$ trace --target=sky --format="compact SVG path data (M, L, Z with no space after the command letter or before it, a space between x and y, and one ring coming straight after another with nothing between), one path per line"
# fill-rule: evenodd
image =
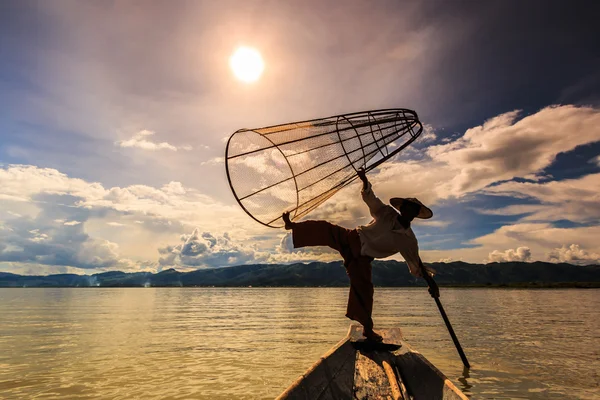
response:
M251 219L238 206L227 183L223 159L226 141L233 131L365 110L402 107L416 110L427 132L399 157L368 174L376 194L386 202L392 197L417 197L434 211L434 219L413 223L424 262L459 261L478 263L509 261L540 261L600 264L600 96L599 3L595 1L335 1L0 1L0 271L27 274L77 273L88 274L111 270L132 271L188 270L254 263L282 263L336 260L340 257L324 248L293 249L287 231L264 227ZM360 199L358 182L334 196L315 215L350 228L369 222L368 210ZM251 46L260 52L266 65L260 79L250 84L235 78L228 61L238 46Z

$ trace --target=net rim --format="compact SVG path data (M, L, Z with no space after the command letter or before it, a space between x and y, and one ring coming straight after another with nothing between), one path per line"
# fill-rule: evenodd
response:
M322 117L291 122L292 123L281 123L262 127L258 128L254 128L250 129L244 128L238 130L233 134L243 131L254 131L273 128L284 125L303 124L303 123L320 121L325 120L342 117L351 117L362 114L369 115L375 115L391 113L409 113L414 115L415 120L419 120L417 113L413 110L405 108L388 108L384 109L380 109L368 111L362 111L340 114L326 117Z
M293 211L294 213L292 218L296 217L299 204L299 194L297 180L292 167L288 159L279 146L278 146L265 135L260 134L254 129L240 129L232 134L227 141L225 155L225 164L227 179L236 201L244 211L247 214L256 221L263 225L274 228L279 228L283 226L273 226L257 219L241 202L240 198L236 192L230 176L229 165L228 161L229 157L230 142L239 133L251 132L256 135L269 141L281 154L285 160L293 179L296 192L296 205Z

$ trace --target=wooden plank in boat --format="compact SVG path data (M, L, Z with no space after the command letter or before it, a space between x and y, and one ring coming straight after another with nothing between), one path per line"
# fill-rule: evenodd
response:
M393 399L392 391L390 385L387 375L383 372L383 367L377 358L375 353L368 354L358 351L355 367L353 394L355 399Z
M356 399L383 399L398 400L400 395L397 382L394 374L391 375L386 372L385 363L390 369L394 361L393 354L388 351L378 351L377 345L370 346L358 346L356 361L355 366L353 396ZM399 328L393 328L380 331L380 333L383 337L384 346L379 346L385 350L385 345L401 345L401 332ZM361 327L355 327L351 332L351 339L354 343L363 341Z

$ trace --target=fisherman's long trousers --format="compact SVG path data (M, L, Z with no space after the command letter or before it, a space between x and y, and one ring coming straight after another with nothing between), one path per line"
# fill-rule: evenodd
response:
M350 279L350 289L346 316L361 323L367 329L372 329L373 325L372 316L374 288L372 282L372 264L373 258L361 255L361 243L357 229L351 230L323 221L306 221L292 224L293 243L295 248L310 246L328 246L338 251L343 258L346 271Z

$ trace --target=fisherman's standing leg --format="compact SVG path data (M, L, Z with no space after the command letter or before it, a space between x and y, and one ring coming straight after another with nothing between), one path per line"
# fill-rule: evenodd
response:
M361 256L352 261L347 267L347 272L350 279L350 289L346 316L361 323L366 331L372 331L373 327L372 313L373 307L373 300L374 288L372 282L372 268L371 264L372 258Z
M374 288L372 281L372 264L373 258L361 255L361 243L357 230L352 230L348 236L349 245L353 256L345 265L351 284L348 301L346 316L361 323L364 328L363 334L370 340L375 341L381 341L382 337L373 331L373 322L372 317Z

